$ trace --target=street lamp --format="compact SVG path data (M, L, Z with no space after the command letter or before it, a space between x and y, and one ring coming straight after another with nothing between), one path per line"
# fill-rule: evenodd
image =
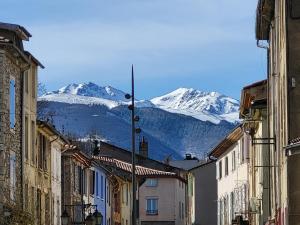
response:
M69 216L66 210L63 211L65 212L63 212L61 217L62 223L62 225L68 225L69 223Z
M94 222L96 222L94 217L93 216L91 212L86 218L85 221L86 225L96 225L96 223Z
M101 213L96 209L93 215L96 221L96 225L102 225L102 223L103 217Z
M139 128L135 128L135 123L139 121L141 119L137 116L135 116L135 112L134 103L135 99L134 86L134 73L133 64L131 73L132 72L131 76L132 86L132 90L131 94L126 94L125 97L127 99L131 99L131 103L128 107L129 110L131 110L131 114L132 134L132 225L136 225L137 215L136 216L137 211L136 198L136 171L135 148L135 136L136 132L137 134L141 133L141 129Z
M88 216L80 222L80 224L91 225L102 225L103 220L103 216L97 209L97 205L85 204L81 205L65 205L65 207L75 207L82 206L83 210L85 211L90 208L90 212ZM61 216L62 224L63 225L69 225L70 221L70 217L65 209ZM92 209L95 209L94 213L91 212ZM77 225L77 222L76 223Z

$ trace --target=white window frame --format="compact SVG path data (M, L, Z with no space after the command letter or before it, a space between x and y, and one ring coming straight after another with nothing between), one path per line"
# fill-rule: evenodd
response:
M158 215L158 211L159 203L158 204L159 198L157 197L146 197L146 214L149 215ZM148 207L148 201L152 201L150 203L150 210ZM156 204L153 203L157 202L156 203Z

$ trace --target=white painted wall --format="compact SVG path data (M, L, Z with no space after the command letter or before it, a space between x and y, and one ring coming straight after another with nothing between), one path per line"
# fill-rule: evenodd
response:
M52 200L52 213L53 217L52 222L53 220L53 225L60 225L61 223L61 197L62 199L61 192L61 145L57 142L56 141L51 144L51 180Z
M241 215L246 216L245 212L247 211L248 201L247 199L249 186L248 177L248 168L247 151L246 144L244 144L244 136L239 141L232 146L223 154L218 158L217 162L217 170L216 170L218 190L218 224L220 225L231 224L231 220L233 219L234 215ZM225 174L225 163L227 157L228 163L228 175ZM222 177L220 177L220 168L220 164L222 169ZM228 215L226 218L226 210ZM235 162L235 168L234 168L234 160Z

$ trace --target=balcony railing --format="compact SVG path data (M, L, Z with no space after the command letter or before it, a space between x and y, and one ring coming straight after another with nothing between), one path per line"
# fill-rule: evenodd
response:
M158 215L158 210L146 210L146 214L149 215Z

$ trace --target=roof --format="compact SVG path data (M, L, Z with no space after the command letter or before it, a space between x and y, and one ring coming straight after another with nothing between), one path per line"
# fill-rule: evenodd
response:
M169 163L170 165L178 168L186 170L190 170L190 169L195 167L198 166L203 163L202 161L197 159L193 160L194 159L190 160L185 159L183 160L176 160L172 161L172 159Z
M111 164L120 169L130 173L132 172L132 164L116 159L110 157L100 156L93 156L93 159L98 160L98 161ZM163 171L145 167L137 165L136 168L136 174L139 176L151 176L155 175L160 176L165 176L176 177L177 175L176 173Z
M261 80L253 83L244 87L243 86L243 90L249 89L260 86L266 84L267 84L267 79L263 79L265 80Z
M121 148L106 142L100 141L100 153L102 156L106 156L116 158L127 162L131 162L132 158L132 154L131 151ZM136 154L137 165L138 164L151 164L151 167L155 167L158 169L164 168L166 170L171 170L173 171L178 170L183 171L183 169L175 167L165 163L146 157L139 154ZM112 156L113 155L106 155L106 149L102 148L104 147L108 147L110 151L111 150L116 151L123 153L123 155L119 153ZM126 157L123 157L125 153Z
M274 5L275 0L258 0L257 8L256 13L256 39L259 40L269 40L269 36L271 21L273 17L274 13L274 9L275 3Z
M38 66L40 66L43 70L45 68L43 64L39 63L41 62L35 58L30 52L26 51L25 52L25 53L29 58L31 60Z
M208 161L199 165L194 167L188 170L190 171L200 168L204 167L212 163L215 163L215 160L212 160Z
M241 138L243 134L243 131L241 127L243 125L239 125L230 132L217 146L213 148L211 152L210 151L209 156L212 156L216 158L220 157L223 153L224 153Z
M300 142L300 137L297 137L297 138L290 140L289 143L291 145L295 144L299 144Z
M44 127L46 128L55 135L57 136L63 141L67 144L68 143L70 142L58 131L57 130L54 126L45 121L39 120L37 120L37 123L38 127L42 128Z
M0 29L12 31L16 33L19 37L20 39L28 41L31 36L32 38L32 35L22 26L15 24L6 23L0 22Z
M240 118L244 118L249 112L250 108L252 107L254 102L259 103L259 104L264 103L266 107L267 93L267 80L265 79L266 80L259 81L244 87L241 92L240 111Z
M89 167L91 166L91 158L89 157L77 148L78 147L70 144L66 144L68 145L65 145L65 150L62 155L64 156L68 156L72 157L76 160L84 165L84 166Z

